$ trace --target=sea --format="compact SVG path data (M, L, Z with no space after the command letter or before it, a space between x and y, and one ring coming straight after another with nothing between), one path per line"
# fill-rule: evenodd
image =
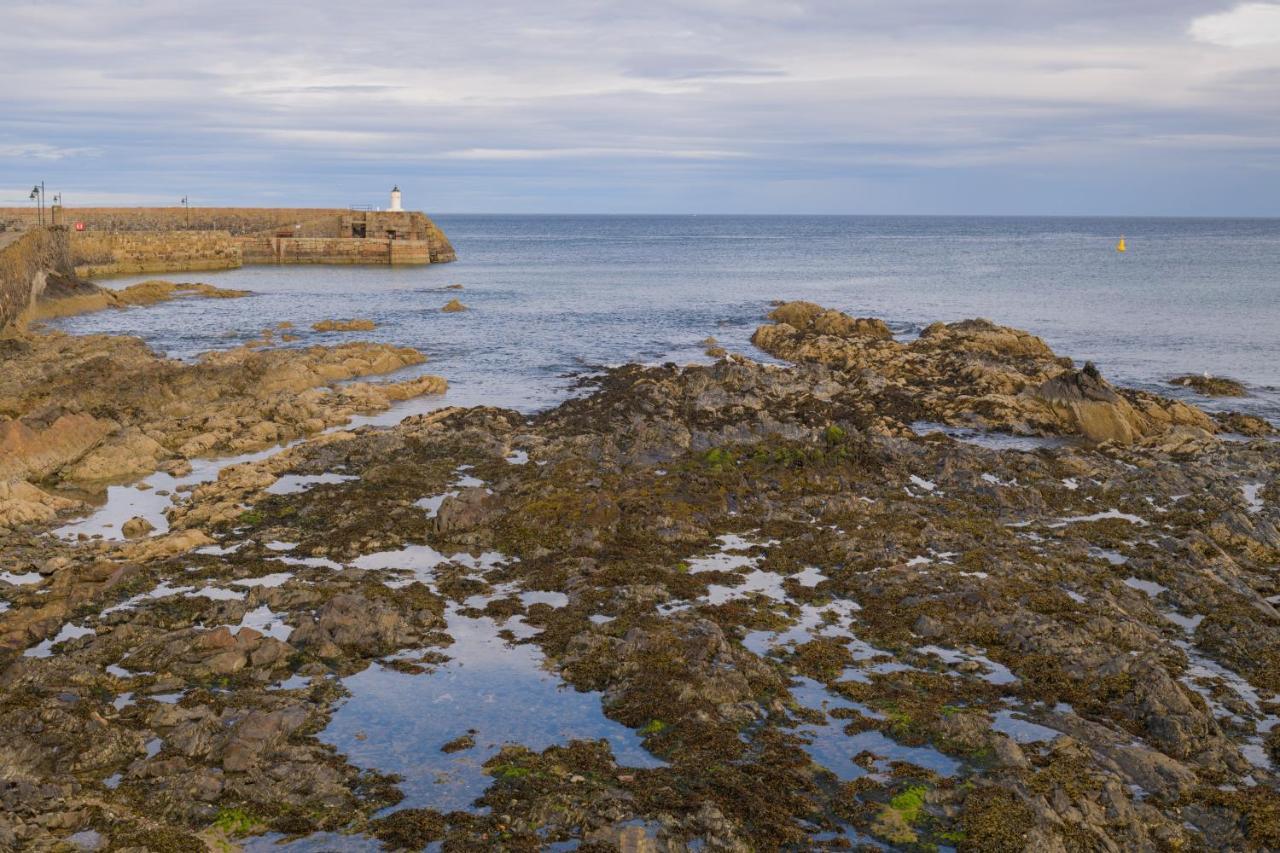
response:
M411 346L428 354L429 364L409 371L445 375L451 390L439 404L504 406L531 413L554 405L579 388L581 377L621 363L707 363L702 340L713 336L730 350L767 360L748 340L776 300L805 299L855 315L883 318L903 341L933 322L980 317L1031 331L1077 362L1093 361L1110 381L1191 400L1209 409L1235 409L1280 422L1280 219L1048 218L1043 217L443 215L434 217L457 248L458 262L420 267L253 266L235 270L110 279L101 283L115 288L156 276L253 291L251 297L228 300L182 298L166 304L71 317L51 324L75 333L101 332L141 336L156 350L181 360L237 345L282 322L294 323L298 346L363 338ZM1249 397L1208 401L1168 382L1184 373L1209 373L1243 381ZM318 320L355 317L376 321L373 333L316 333L309 328ZM456 296L469 310L445 314L440 307ZM1127 252L1114 248L1123 234Z

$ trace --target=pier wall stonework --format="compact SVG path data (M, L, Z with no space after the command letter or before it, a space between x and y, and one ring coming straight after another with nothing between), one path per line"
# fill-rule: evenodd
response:
M26 317L43 291L50 276L70 276L72 272L68 237L65 229L45 228L32 230L16 236L0 234L0 334L11 328L21 328Z
M239 243L245 264L367 264L376 265L399 264L431 264L429 243L424 240L415 240L331 237L254 237L240 239Z
M242 266L241 248L226 231L86 231L71 233L71 250L77 275L88 278L126 274L231 269Z
M98 208L56 208L44 214L55 222L74 229L72 242L78 271L85 276L220 269L255 263L286 264L425 264L455 261L455 251L442 230L423 213L411 211L363 211L332 208ZM29 207L0 209L0 235L37 226L39 212Z

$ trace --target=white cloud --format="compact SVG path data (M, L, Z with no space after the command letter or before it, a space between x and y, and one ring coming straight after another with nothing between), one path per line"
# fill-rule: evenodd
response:
M747 156L740 152L720 150L643 148L573 147L561 148L472 148L448 151L439 155L440 159L510 161L603 157L709 160L731 159Z
M393 141L397 138L395 134L390 133L366 131L352 131L328 129L265 129L258 131L262 136L284 142L291 142L327 146L352 146L375 145Z
M27 159L54 161L72 157L95 156L100 153L99 149L91 147L60 147L42 143L0 143L0 158Z
M1270 3L1244 3L1226 12L1198 17L1191 22L1189 34L1198 41L1221 46L1238 48L1280 44L1280 4Z

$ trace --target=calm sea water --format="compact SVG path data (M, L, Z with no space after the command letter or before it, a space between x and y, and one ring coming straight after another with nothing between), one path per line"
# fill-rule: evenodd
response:
M180 358L238 343L265 327L287 319L305 332L301 343L338 341L353 335L311 333L311 322L336 317L371 317L380 327L357 337L411 345L431 356L427 369L450 379L449 402L538 409L564 398L573 376L595 366L633 361L706 361L697 342L712 334L731 349L752 353L748 338L774 299L807 299L858 315L881 317L906 337L931 322L981 316L1040 334L1061 354L1095 362L1113 382L1182 394L1165 383L1177 373L1206 371L1247 382L1252 397L1223 405L1280 419L1280 220L1063 219L1059 218L620 216L439 216L437 220L458 249L458 263L420 268L264 267L174 277L255 291L241 300L182 300L167 305L94 314L60 321L62 329L139 334L158 350ZM439 307L456 295L472 310L444 315ZM1128 239L1127 255L1113 250L1121 233ZM117 287L146 277L105 282Z

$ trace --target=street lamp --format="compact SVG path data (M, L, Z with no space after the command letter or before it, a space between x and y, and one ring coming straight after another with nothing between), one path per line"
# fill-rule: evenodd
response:
M37 201L39 225L44 226L44 184L42 181L39 185L34 185L29 198Z
M53 205L50 210L50 223L53 225L57 225L57 215L61 212L62 200L61 192L58 192L53 198Z
M181 200L181 204L184 206L186 226L188 229L190 225L189 208L189 201L188 196L184 195Z

